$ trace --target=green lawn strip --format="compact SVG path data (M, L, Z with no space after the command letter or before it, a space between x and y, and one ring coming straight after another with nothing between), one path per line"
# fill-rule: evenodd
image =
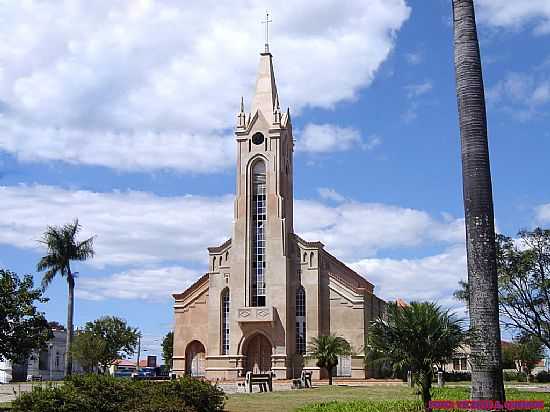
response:
M382 401L390 399L399 400L413 400L417 398L413 391L405 385L377 385L356 387L348 386L323 386L310 389L298 390L280 391L269 393L238 394L230 395L226 405L226 411L233 412L290 412L308 404L335 401L372 400Z
M319 402L301 407L297 412L387 412L391 411L400 412L419 412L423 410L420 400L386 400L382 401L372 400L352 400L343 402L339 401ZM544 411L550 411L550 393L521 391L517 389L508 389L506 392L507 400L543 400L545 403ZM462 388L453 388L433 389L433 400L467 400L469 397L469 388L466 387Z

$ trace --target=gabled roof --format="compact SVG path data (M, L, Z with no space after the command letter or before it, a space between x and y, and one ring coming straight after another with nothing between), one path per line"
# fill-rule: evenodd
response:
M181 293L177 293L172 295L176 300L180 300L184 299L209 280L209 275L210 274L206 273L185 290Z
M225 241L225 242L218 246L210 247L208 247L208 251L211 253L219 253L226 249L227 247L231 245L232 240L230 237L229 239Z

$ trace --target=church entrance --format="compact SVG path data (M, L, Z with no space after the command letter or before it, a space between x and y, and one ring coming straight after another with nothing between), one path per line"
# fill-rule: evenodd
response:
M203 344L198 341L192 341L188 346L186 350L186 373L191 376L205 376L205 362L206 364L205 348Z
M268 339L263 334L257 334L251 338L246 345L244 353L246 357L245 367L246 371L250 371L254 373L267 373L271 371L271 362L272 348Z

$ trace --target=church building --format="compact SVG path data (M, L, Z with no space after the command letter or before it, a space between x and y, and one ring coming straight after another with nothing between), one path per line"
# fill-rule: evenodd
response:
M323 373L307 355L307 345L312 337L331 334L345 337L355 354L340 359L335 375L362 378L367 377L362 354L369 322L379 316L385 309L385 302L374 294L374 285L326 251L322 242L304 240L293 231L293 158L294 144L290 110L281 111L274 75L272 56L266 45L266 51L261 53L255 93L250 110L247 114L242 101L237 118L235 133L237 156L237 176L232 237L219 246L209 247L209 271L183 292L173 295L175 315L173 370L178 375L186 374L214 379L234 379L244 376L246 371L275 373L276 378L285 379L299 376L303 369L313 371L313 378L323 377Z

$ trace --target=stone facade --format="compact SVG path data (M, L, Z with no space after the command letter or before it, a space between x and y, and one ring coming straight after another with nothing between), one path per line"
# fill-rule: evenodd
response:
M250 113L245 113L242 102L235 132L237 149L237 181L232 238L219 246L209 248L209 271L181 294L175 294L175 325L173 369L175 373L197 375L213 379L236 379L248 371L273 371L278 379L298 376L303 368L314 371L314 377L320 377L320 372L312 359L304 359L306 342L315 336L333 334L344 336L357 354L341 361L337 374L365 378L362 350L369 321L383 312L386 303L374 295L374 286L326 251L321 242L307 242L293 232L293 154L294 144L290 111L281 112L274 76L272 55L268 52L261 54L256 90Z

